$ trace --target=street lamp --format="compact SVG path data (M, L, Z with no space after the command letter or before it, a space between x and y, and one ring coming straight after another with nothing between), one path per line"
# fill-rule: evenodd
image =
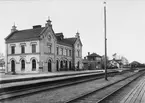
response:
M106 30L106 2L104 2L104 34L105 48L105 66L104 64L105 72L105 80L109 80L107 78L107 43Z

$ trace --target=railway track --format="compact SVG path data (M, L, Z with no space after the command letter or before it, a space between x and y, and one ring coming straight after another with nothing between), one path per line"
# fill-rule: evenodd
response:
M99 79L104 77L104 75L93 75L95 74L87 76L76 78L66 79L62 81L51 82L51 84L46 82L39 83L35 84L26 85L18 87L17 86L15 87L8 88L1 90L0 91L0 102L5 100L8 99L16 98L22 96L27 95L31 95L36 93L37 92L42 92L46 90L50 90L58 88L65 87L71 85L73 85L85 82L94 80ZM107 75L109 76L114 76L118 74L122 74L123 73L116 72L112 72Z
M117 93L123 88L130 84L130 83L134 81L138 78L144 75L145 73L145 71L141 71L143 72L138 72L138 73L127 77L121 80L110 84L106 86L102 87L98 89L96 89L87 93L85 93L83 94L70 99L69 100L64 102L65 103L108 103L105 101L109 100L112 95L116 95L114 94Z

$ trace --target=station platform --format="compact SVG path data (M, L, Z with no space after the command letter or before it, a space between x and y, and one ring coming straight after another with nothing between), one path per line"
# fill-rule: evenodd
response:
M0 84L13 82L24 81L34 80L41 79L51 78L60 77L70 76L77 75L85 74L94 73L98 73L96 72L100 73L104 73L106 71L104 70L86 70L82 71L63 71L55 72L41 73L37 73L33 74L35 73L31 74L33 73L29 74L31 73L27 74L14 74L16 75L9 74L1 75L0 73ZM128 70L128 68L121 68L119 69L108 69L107 72L116 71L123 72L121 71Z
M27 78L31 78L36 77L34 78L41 77L51 77L64 76L76 74L90 73L93 72L91 73L96 72L105 72L105 70L86 70L82 71L63 71L55 72L41 73L31 73L19 74L11 75L13 74L9 74L1 75L0 73L0 81L7 80L20 79ZM106 71L119 71L126 70L129 68L122 68L118 69L109 69Z
M122 98L124 99L119 103L145 103L145 75L134 88L124 97L126 98Z
M95 74L100 75L104 74L105 71L103 70L86 70L84 71L67 71L61 72L47 73L39 74L41 73L37 74L25 74L9 75L4 75L1 77L0 78L0 89L5 88L7 88L13 86L20 86L25 85L34 84L42 82L49 82L53 81L64 80L66 79L79 77L89 75ZM113 71L115 72L127 70L128 69L110 69L106 71L108 72L108 73Z
M53 72L43 73L37 73L33 74L35 73L31 74L33 73L29 74L31 73L25 74L16 74L14 75L10 74L12 75L8 74L4 75L0 75L0 82L6 80L12 80L16 79L14 80L21 79L32 78L36 79L34 78L45 77L50 77L50 78L54 77L65 76L72 75L83 74L87 73L100 72L104 72L104 70L86 70L84 71L69 71L55 72L51 73Z
M101 74L104 73L104 70L89 70L85 71L71 71L59 72L51 73L35 74L27 74L23 75L25 74L21 75L23 74L19 75L21 74L17 75L6 75L1 78L0 79L0 89L6 88L14 86L19 86L33 84L43 82L49 82L54 81L67 79L72 78L79 77L87 75L97 74Z

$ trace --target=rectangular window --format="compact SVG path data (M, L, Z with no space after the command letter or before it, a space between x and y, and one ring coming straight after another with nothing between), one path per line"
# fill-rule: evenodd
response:
M61 55L63 55L63 48L61 48Z
M36 44L32 44L32 53L36 53Z
M11 54L15 54L15 46L11 46Z
M68 49L66 49L66 56L68 56Z
M23 44L21 47L21 53L25 53L25 46Z
M79 49L77 52L79 58Z
M69 56L71 56L71 50L69 50Z
M55 48L57 49L57 55L59 55L59 47Z
M51 53L51 45L48 45L48 53Z

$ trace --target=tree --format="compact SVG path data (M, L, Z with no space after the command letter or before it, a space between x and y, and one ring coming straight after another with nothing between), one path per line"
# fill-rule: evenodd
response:
M3 53L0 53L0 66L3 70L3 68L5 65L4 57Z
M101 65L102 69L104 69L105 65L105 56L104 55L102 56ZM109 61L108 63L109 57L107 57L107 68L108 66L108 65Z
M129 64L128 60L126 60L128 59L122 56L121 59L123 65L125 65Z

